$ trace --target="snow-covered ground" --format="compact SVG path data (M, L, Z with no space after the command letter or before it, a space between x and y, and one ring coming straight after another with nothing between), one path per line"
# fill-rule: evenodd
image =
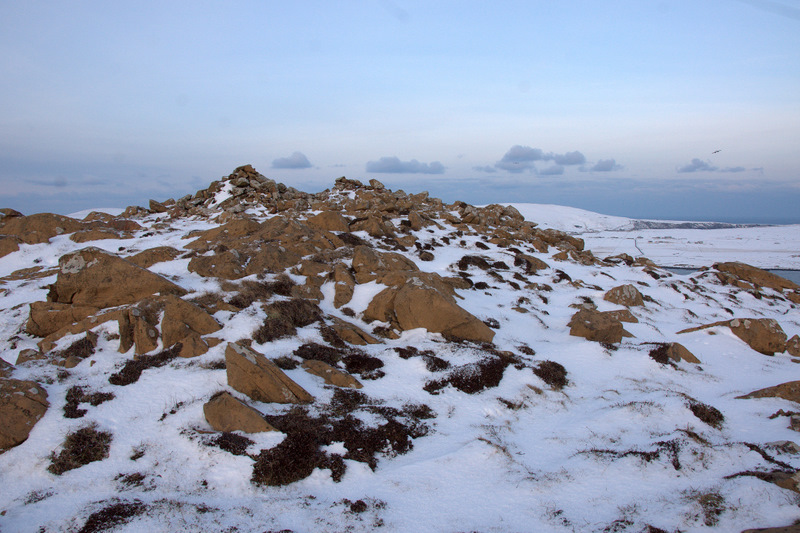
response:
M580 236L586 242L586 247L602 258L623 253L636 257L645 256L661 266L698 268L711 265L716 262L739 261L766 269L800 270L800 225L742 227L719 229L684 229L680 228L654 229L635 229L635 220L626 218L603 215L575 208L542 204L509 204L516 207L527 220L536 221L542 228L553 228Z
M473 267L472 280L489 284L486 290L459 290L459 305L480 318L497 320L495 347L515 353L528 366L507 368L499 386L471 395L449 387L434 395L422 389L435 376L418 358L400 359L394 348L416 346L457 366L480 359L480 350L446 342L439 335L416 329L363 350L385 362L383 379L364 381L364 394L387 405L426 404L436 413L427 436L417 438L409 454L381 457L375 472L364 464L346 459L347 472L337 484L326 469L285 487L258 487L250 482L253 460L205 444L203 405L214 392L227 388L225 371L213 368L223 357L225 342L200 357L145 371L137 383L123 387L109 384L108 376L132 356L118 353L115 322L100 326L98 351L64 376L47 364L20 365L13 377L45 383L51 407L25 443L0 455L0 532L79 531L89 515L115 502L141 501L149 510L118 526L114 531L291 531L544 532L740 531L745 528L788 525L800 516L799 495L751 476L729 477L741 472L774 468L750 443L797 469L800 458L767 447L771 441L800 440L786 417L768 418L780 409L797 409L793 403L778 399L740 400L736 396L800 377L800 366L786 353L770 357L756 353L725 328L676 335L687 327L738 317L775 317L789 336L800 333L798 309L703 279L704 291L693 291L687 277L664 273L658 281L639 268L590 266L554 260L550 253L526 251L551 265L528 279L534 285L513 288L511 271L497 270L503 281ZM579 234L599 258L620 253L647 257L662 265L707 266L714 262L737 260L768 267L800 268L799 226L725 230L623 231L631 221L559 207L514 204L530 221ZM567 324L576 307L590 299L603 311L619 308L603 300L604 292L621 284L635 284L649 300L645 307L632 309L640 322L624 325L634 336L613 349L568 334ZM44 301L54 275L34 280L5 279L0 289L0 357L13 364L21 349L35 348L37 339L24 334L29 302ZM46 471L51 453L58 450L66 434L91 422L114 435L109 457L57 476ZM450 236L452 244L434 248L435 260L422 263L412 251L406 253L422 270L457 275L454 263L466 253L514 264L507 249L492 245L485 251L479 235L457 237L447 228L418 233L421 243ZM184 246L186 233L211 227L207 220L182 221L150 230L160 217L151 215L134 241L102 240L90 244L125 255L159 245ZM0 278L32 265L53 268L62 254L84 247L63 235L0 258ZM218 311L222 340L233 341L250 335L266 316L256 303L237 313ZM82 419L63 418L65 392L73 385L115 394L114 400L91 407ZM187 272L185 259L151 268L192 292L185 298L219 290L218 282ZM703 364L661 365L648 356L654 342L682 342ZM271 358L288 355L302 343L323 341L312 325L292 338L252 347ZM545 359L566 367L569 386L555 391L530 370ZM286 373L323 403L334 393L317 378L297 368ZM709 404L725 414L722 426L716 429L698 419L688 406L693 401ZM370 330L370 326L332 306L333 286L325 285L321 310ZM277 445L283 434L251 435L250 454ZM352 309L360 312L379 287L359 285ZM286 412L283 406L250 402L265 415ZM58 346L63 349L78 337L66 337ZM576 282L567 284L556 269ZM365 502L356 512L350 503Z

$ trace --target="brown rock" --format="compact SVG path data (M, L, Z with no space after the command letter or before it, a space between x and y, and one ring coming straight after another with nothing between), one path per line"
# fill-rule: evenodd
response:
M524 266L527 274L536 274L540 270L549 268L549 265L536 257L525 254L516 254L514 262L515 266Z
M317 215L308 218L307 223L309 226L327 231L338 232L349 232L349 222L340 213L333 211L325 211Z
M414 280L407 283L398 291L394 298L394 313L397 323L402 330L407 330L417 328L424 328L431 332L441 333L446 336L479 342L491 342L495 335L494 331L480 320L456 304L455 300L451 295L424 284L418 283Z
M343 320L333 317L334 322L332 326L334 330L342 340L351 344L357 345L378 344L380 341L353 324Z
M644 301L642 295L634 285L626 284L614 288L608 291L604 296L604 300L620 305L628 307L635 306L644 306Z
M306 360L302 363L302 367L310 374L315 375L324 379L325 383L339 387L347 388L360 389L364 386L355 378L351 375L335 368L324 362L316 360Z
M337 263L334 268L333 272L335 285L334 308L338 308L348 303L352 298L354 291L355 283L355 279L349 268L344 263Z
M200 335L210 334L219 331L221 327L214 318L198 306L174 296L170 295L164 298L165 303L164 314L161 324L165 348L181 341L194 332Z
M729 322L729 327L734 334L749 345L753 349L765 355L773 355L777 352L781 352L785 351L787 337L778 322L772 319L734 319Z
M160 276L137 266L130 262L96 248L86 248L63 256L59 260L59 271L56 283L52 285L49 297L53 302L77 305L85 305L103 308L137 302L156 293L184 295L187 291Z
M182 252L174 248L166 246L162 246L145 250L127 258L128 261L142 268L148 268L154 264L161 262L170 261L178 257Z
M149 201L149 210L155 213L163 213L167 212L167 207L163 204L159 202L152 199L150 200Z
M5 223L0 230L5 235L17 236L24 242L28 244L46 243L51 238L58 235L72 233L83 228L84 224L77 220L59 215L47 213L41 213L28 216L15 217L8 219L4 219Z
M188 271L196 273L201 276L206 277L215 277L223 279L232 280L241 278L247 275L245 266L248 262L247 256L235 250L227 250L221 253L208 256L198 256L191 259L188 266Z
M786 351L791 355L795 357L800 357L800 336L795 335L786 342Z
M570 335L586 338L588 340L599 342L614 343L620 342L623 337L632 337L632 335L624 329L622 323L616 318L608 313L584 308L575 313L568 324L570 328Z
M9 254L19 250L19 244L23 241L15 236L0 236L0 257L3 257Z
M30 305L30 311L29 318L26 324L26 332L32 335L40 337L45 337L69 325L79 321L98 312L99 307L74 305L50 302L35 302Z
M309 403L313 401L313 397L282 372L274 363L250 348L239 344L228 343L225 354L226 358L228 384L234 389L247 395L254 400L264 402L287 403Z
M48 352L54 349L56 342L64 336L78 334L86 332L108 321L118 321L123 314L128 310L120 309L116 309L111 311L90 316L73 324L67 325L55 332L48 335L43 339L37 343L42 352Z
M757 286L770 288L779 291L786 289L800 289L797 284L767 271L739 262L725 262L713 264L713 267L719 271L730 274L740 280L745 281Z
M691 363L700 364L701 362L695 355L682 345L678 343L669 343L667 346L667 356L671 358L672 360L677 362L681 360Z
M394 301L399 289L391 288L387 288L379 293L371 300L363 314L364 321L368 323L375 321L384 322L391 322L394 318Z
M34 426L44 415L49 405L45 389L35 382L4 378L0 380L0 421L0 450L6 450L20 444L26 440Z
M70 240L71 240L77 243L84 243L92 241L110 239L131 239L133 235L120 233L112 229L106 229L89 229L76 232L70 236Z
M119 326L120 342L119 353L126 353L130 348L135 346L135 355L141 355L150 352L158 347L158 331L155 326L153 318L145 316L139 308L132 308L121 312L118 320Z
M6 378L10 377L14 369L14 365L7 362L4 359L0 358L0 378ZM30 351L35 353L39 353L34 350L23 350L20 353L21 356L23 352ZM19 355L16 363L19 364Z
M414 262L399 254L391 252L378 252L367 246L361 245L355 247L352 262L352 267L355 273L355 278L358 283L365 283L376 279L381 275L389 272L404 271L415 272L419 270Z
M276 430L264 418L260 412L237 399L227 392L222 392L212 397L203 407L204 416L211 427L216 431L228 432L235 431L242 431L246 433L256 433Z
M767 397L776 397L795 402L796 403L800 403L800 381L792 381L755 391L748 394L736 397L739 399L764 398Z

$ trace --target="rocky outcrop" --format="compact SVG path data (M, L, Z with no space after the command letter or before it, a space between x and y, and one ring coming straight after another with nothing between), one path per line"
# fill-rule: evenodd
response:
M757 398L776 397L791 401L796 403L800 403L800 381L790 381L778 385L757 390L742 396L738 396L737 399L746 399Z
M127 258L128 261L142 268L148 268L156 263L173 260L182 254L182 252L174 248L165 246L161 246L145 250Z
M672 360L676 362L683 361L696 364L700 364L701 362L695 355L681 344L674 342L666 345L666 355Z
M800 357L800 336L795 335L786 342L786 351L791 355L795 357Z
M276 430L264 418L259 411L247 405L227 392L221 392L210 399L203 407L204 417L211 427L216 431L228 432L235 431L241 431L247 433L256 433Z
M644 304L643 296L635 286L630 284L619 286L610 290L604 295L603 300L628 307L637 306L643 306Z
M0 421L0 451L4 451L20 444L26 440L34 426L44 415L49 406L45 389L35 382L4 378L0 378Z
M49 242L50 239L58 235L72 233L84 228L84 223L66 216L47 213L41 213L28 216L20 216L3 219L4 224L0 228L0 233L17 237L26 244L36 244Z
M295 403L299 404L312 402L313 398L310 394L284 374L277 365L249 347L233 343L228 343L225 353L228 384L236 390L248 396L255 401L281 403Z
M787 336L777 321L773 319L761 319L734 319L729 322L729 326L732 332L756 351L766 355L773 355L777 352L785 352Z
M747 264L739 262L722 262L712 265L718 272L719 279L724 283L740 286L742 288L766 287L780 292L785 289L795 290L800 288L796 283L769 272Z
M89 305L73 305L65 303L47 302L35 302L30 305L29 318L26 325L26 332L34 336L41 337L45 337L98 312L100 308Z
M626 331L623 326L621 321L610 312L602 312L592 309L583 308L574 314L568 324L570 331L570 335L575 336L582 337L588 340L603 343L617 343L621 341L623 337L633 337L633 335Z
M48 298L51 302L104 308L137 302L151 295L159 293L183 295L187 291L162 277L119 257L96 248L86 248L63 256L59 259L59 270L56 282L51 288Z
M181 357L193 357L207 353L209 346L201 337L219 331L221 327L212 316L199 307L174 296L170 295L164 297L165 306L161 324L164 346L168 347L180 342L183 346L180 353Z

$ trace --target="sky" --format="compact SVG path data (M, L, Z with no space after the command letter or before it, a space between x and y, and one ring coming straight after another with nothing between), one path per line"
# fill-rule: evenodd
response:
M800 223L800 0L541 1L354 1L126 2L6 0L0 4L0 206L23 211L68 213L92 207L122 207L184 196L248 163L268 177L310 193L331 187L337 177L381 180L386 186L479 205L494 202L554 203L628 217L791 223Z

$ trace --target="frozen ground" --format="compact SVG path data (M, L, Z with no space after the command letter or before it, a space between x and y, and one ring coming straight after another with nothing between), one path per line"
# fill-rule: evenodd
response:
M636 229L635 220L598 214L578 209L544 204L512 204L529 220L538 222L540 226L558 229L579 236L585 240L587 249L592 250L599 258L625 253L634 257L645 256L661 266L694 268L711 265L716 262L739 261L766 269L800 270L800 225L742 227L722 229Z
M481 349L452 343L420 329L363 349L384 362L385 377L364 382L363 393L396 408L410 402L428 405L437 415L408 454L381 457L375 470L350 459L342 482L333 482L329 470L318 470L306 479L284 487L259 487L250 482L253 460L204 443L209 430L201 407L214 392L227 388L225 371L213 368L223 358L224 342L200 357L145 371L137 384L112 386L107 377L133 355L118 353L113 322L100 327L98 351L65 375L49 364L20 365L13 376L45 384L51 407L25 443L0 455L0 531L10 533L79 531L90 515L115 503L141 502L148 511L116 526L115 532L224 531L550 532L737 531L750 527L781 526L800 518L799 495L740 472L773 470L776 466L755 448L774 460L799 468L799 457L769 448L769 442L799 439L784 416L769 418L775 411L797 409L793 403L781 399L736 400L737 395L800 378L800 366L786 353L770 357L756 353L724 327L677 336L681 329L734 317L775 317L789 336L800 333L797 306L719 285L712 276L697 279L704 289L698 292L689 278L662 271L658 280L640 268L587 266L554 260L550 253L526 251L551 265L528 279L539 286L513 288L511 271L498 271L501 279L472 268L473 280L487 282L486 290L459 290L460 305L483 320L497 320L495 346L515 353L525 365L508 367L499 386L471 395L448 386L435 396L422 389L435 376L418 358L400 359L394 349L414 345L458 366L481 359ZM762 266L798 267L798 227L725 230L615 231L628 221L563 208L515 204L529 220L579 233L598 257L617 254L645 255L660 264L701 266L724 260L740 260ZM640 322L624 325L634 336L614 348L570 336L566 325L577 306L591 299L601 311L619 308L601 299L606 291L621 284L635 284L649 300L645 307L631 309ZM56 273L40 279L5 279L0 292L0 357L13 364L21 349L35 347L37 340L23 333L30 302L43 301ZM109 457L57 476L48 472L49 459L69 432L93 422L113 435ZM105 240L90 244L124 255L159 245L184 246L186 233L214 225L204 220L188 220L137 233L138 242ZM427 263L408 253L421 269L454 276L454 263L467 253L514 264L506 248L478 246L479 237L466 235L434 250L435 259ZM60 256L81 246L64 235L0 258L0 278L29 266L55 267ZM256 303L238 313L220 312L214 316L225 328L217 335L229 342L250 336L266 315ZM116 395L113 400L88 409L84 419L65 419L63 413L66 392L73 384ZM187 298L219 290L219 283L187 272L184 259L151 268L191 291ZM703 364L661 365L648 356L655 342L682 342ZM295 337L253 347L269 357L287 355L305 341L322 342L319 331L308 326ZM542 360L564 365L569 383L562 391L551 387L531 371ZM323 403L334 393L318 379L297 368L286 373ZM701 421L689 407L693 402L713 406L725 416L719 428ZM369 331L371 326L332 307L332 286L324 286L323 312L353 321ZM251 454L278 444L283 434L252 435ZM378 288L360 285L353 307L358 313ZM448 227L418 234L422 242L453 235ZM253 403L265 415L286 412L283 406ZM141 224L154 225L161 217L152 215ZM59 349L76 339L64 338ZM568 284L557 270L576 282Z

